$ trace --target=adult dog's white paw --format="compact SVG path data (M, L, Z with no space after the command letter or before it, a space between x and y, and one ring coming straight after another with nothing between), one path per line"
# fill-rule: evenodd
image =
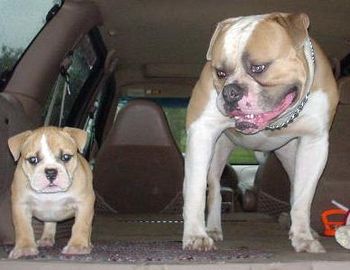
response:
M317 253L325 253L326 251L322 245L318 240L312 239L307 239L300 237L291 237L292 245L294 248L296 252L300 252Z
M314 239L319 239L320 237L319 233L317 233L314 229L310 228L311 233Z
M216 250L216 245L215 247L213 239L206 235L202 235L198 236L192 236L184 237L183 242L183 249L188 250L208 251L212 250Z
M223 235L222 231L217 229L212 229L214 230L208 230L207 233L211 239L212 238L215 241L222 241L223 239Z

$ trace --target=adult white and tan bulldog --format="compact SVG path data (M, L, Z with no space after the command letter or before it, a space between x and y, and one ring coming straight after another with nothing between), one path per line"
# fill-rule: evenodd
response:
M62 250L62 254L86 254L90 253L92 246L90 241L95 197L92 184L92 174L88 162L78 153L83 151L87 138L86 131L74 128L43 127L32 131L26 131L10 138L8 144L14 159L18 161L11 189L12 215L15 232L15 246L9 254L9 258L18 258L22 256L32 256L38 254L37 246L44 247L53 246L55 241L56 222L75 217L75 222L72 229L72 235L66 247ZM44 227L41 239L35 242L32 224L32 216L44 222Z
M309 17L304 14L274 13L270 14L227 19L219 23L212 37L207 54L207 62L193 91L187 114L187 129L188 135L185 161L184 202L183 216L184 220L183 249L210 250L215 248L213 240L223 240L220 211L221 200L219 180L228 157L236 145L259 151L274 151L286 170L291 181L291 220L290 237L292 245L297 252L325 252L324 248L314 237L310 227L310 208L317 183L326 163L328 152L328 135L338 100L337 86L328 60L316 42L308 36ZM208 213L206 224L204 215L207 183L209 188L207 201Z

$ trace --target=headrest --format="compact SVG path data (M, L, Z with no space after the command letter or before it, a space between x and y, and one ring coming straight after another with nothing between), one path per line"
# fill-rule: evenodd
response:
M164 113L159 105L151 101L141 99L130 101L118 114L115 123L107 136L113 145L154 145L165 146L172 145L174 142Z

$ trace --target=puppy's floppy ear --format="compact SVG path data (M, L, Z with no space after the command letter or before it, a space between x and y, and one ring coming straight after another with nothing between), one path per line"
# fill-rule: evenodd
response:
M64 127L63 130L65 132L69 134L73 139L77 145L78 147L79 152L82 153L86 144L87 140L87 132L81 129L68 127Z
M237 18L230 18L225 20L218 23L214 32L211 38L211 39L208 50L206 56L207 61L211 61L212 59L212 50L216 40L217 40L217 38L222 29L229 24L233 24L239 17Z
M25 131L9 138L8 141L8 145L11 153L15 161L17 161L18 160L20 156L21 148L23 144L28 137L32 132L33 131Z

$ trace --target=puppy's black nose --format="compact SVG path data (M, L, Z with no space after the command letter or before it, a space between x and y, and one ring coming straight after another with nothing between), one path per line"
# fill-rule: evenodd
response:
M224 86L222 93L224 99L227 104L232 105L236 104L244 95L245 89L236 83L232 83Z
M46 178L52 183L56 178L58 173L57 169L53 168L46 168L45 171Z

